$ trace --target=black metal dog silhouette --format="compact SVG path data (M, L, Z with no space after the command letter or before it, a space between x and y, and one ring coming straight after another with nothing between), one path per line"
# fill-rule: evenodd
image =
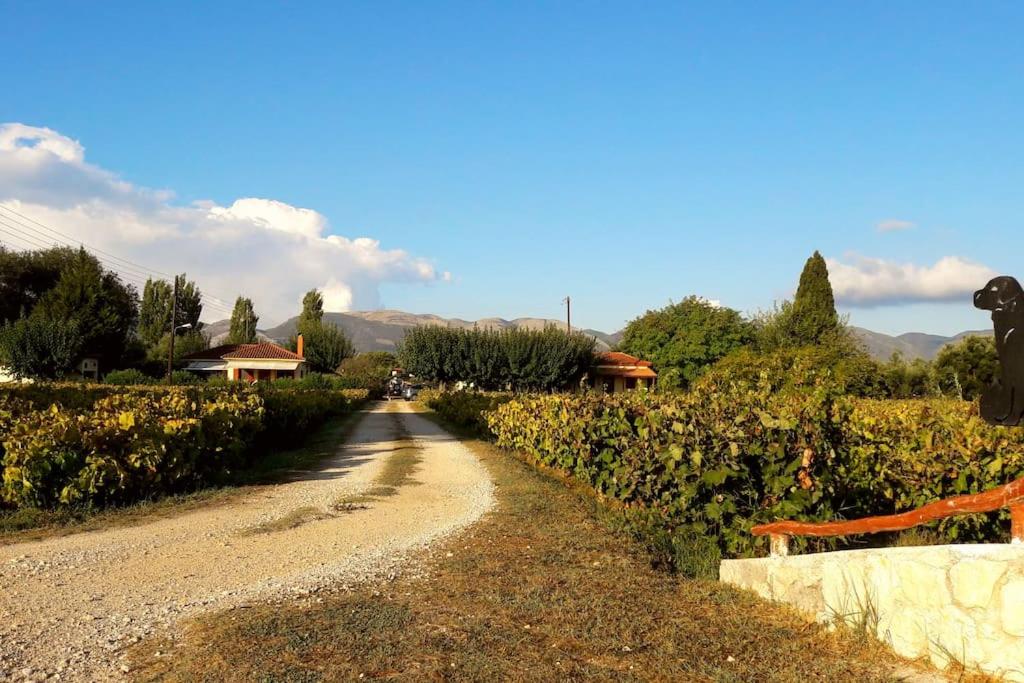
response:
M991 387L983 391L980 401L980 413L983 418L995 424L1010 426L1019 425L1024 417L1024 290L1014 277L1002 276L992 279L984 288L974 293L974 306L980 309L992 311L996 347L1002 372Z

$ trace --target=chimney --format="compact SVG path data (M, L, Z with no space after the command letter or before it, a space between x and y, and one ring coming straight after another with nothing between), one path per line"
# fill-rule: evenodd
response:
M297 334L297 342L296 351L297 355L304 358L304 339L302 334Z

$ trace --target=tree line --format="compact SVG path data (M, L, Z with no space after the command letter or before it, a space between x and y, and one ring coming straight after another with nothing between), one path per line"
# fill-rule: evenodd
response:
M581 333L568 333L553 326L540 330L515 329L502 331L425 326L410 329L401 345L397 358L404 369L420 378L445 384L455 381L470 382L482 390L551 391L570 387L580 380L593 363L595 339Z
M156 376L163 373L169 355L175 283L149 278L140 295L134 286L123 281L117 273L105 269L100 261L86 250L62 247L33 251L11 251L0 246L0 363L17 376L40 379L56 379L72 373L83 358L97 358L104 373L115 368L136 368ZM332 372L355 351L341 329L323 323L323 301L319 291L311 290L305 295L298 331L304 335L306 359L315 371ZM203 295L197 284L182 273L175 278L178 290L175 329L174 360L209 347L210 340L201 323ZM233 307L226 343L256 342L258 318L252 300L239 295Z
M743 378L752 380L766 375L781 388L826 376L852 394L880 398L908 398L943 395L974 399L993 379L998 363L993 340L988 337L970 337L942 349L935 361L906 360L897 355L883 363L872 358L847 323L837 312L825 259L817 251L806 261L795 296L747 319L738 312L693 296L658 310L651 310L627 324L619 349L651 361L659 374L658 384L663 390L686 389L710 374L715 379Z

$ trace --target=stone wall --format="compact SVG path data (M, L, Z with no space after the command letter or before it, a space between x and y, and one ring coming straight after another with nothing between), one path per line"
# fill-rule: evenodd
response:
M822 623L843 622L873 631L899 655L912 659L926 657L942 669L954 658L969 667L1013 681L1024 681L1024 544L1007 545L967 545L869 549L794 556L722 561L720 581L756 592L764 598L787 603Z

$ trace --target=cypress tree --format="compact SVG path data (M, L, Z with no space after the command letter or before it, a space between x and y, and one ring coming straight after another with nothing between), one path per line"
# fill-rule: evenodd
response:
M303 333L312 330L321 325L324 313L323 308L323 298L321 293L317 289L312 289L305 294L302 302L303 308L297 323L297 329L299 333Z
M793 304L792 335L797 345L813 345L822 343L832 337L839 329L839 317L836 311L833 291L829 280L827 266L824 259L816 250L807 261L801 274L798 288Z

